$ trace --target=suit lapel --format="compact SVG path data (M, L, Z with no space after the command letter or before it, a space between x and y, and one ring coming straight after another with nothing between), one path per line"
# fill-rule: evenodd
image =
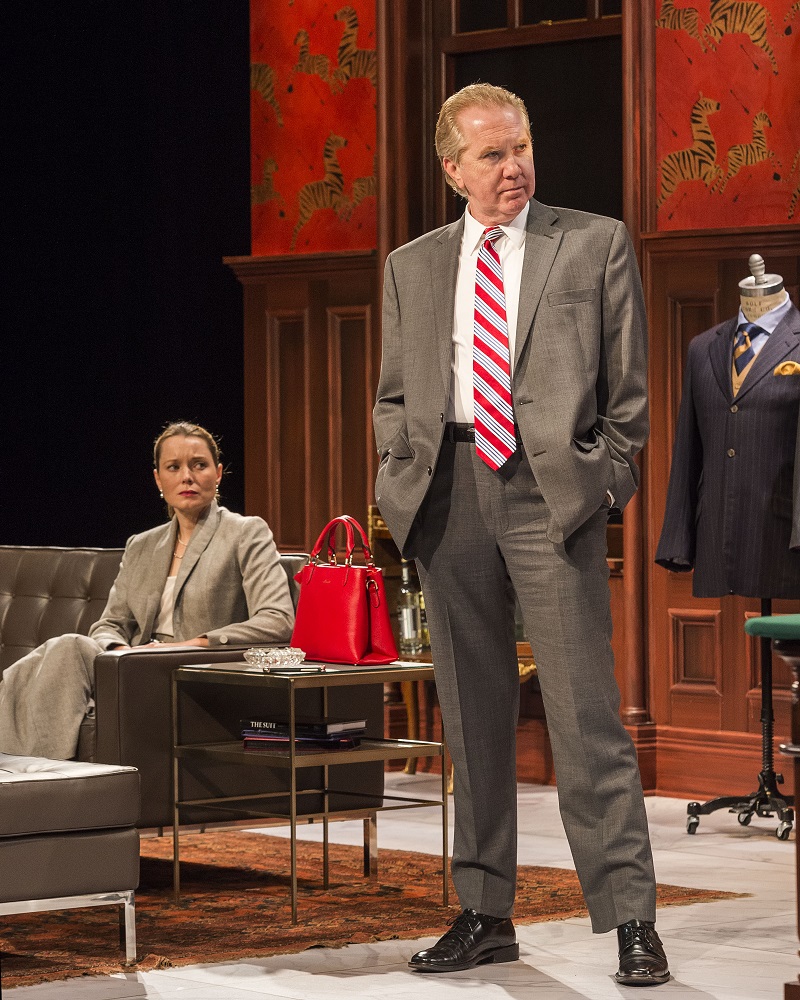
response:
M736 318L728 321L721 326L709 349L709 360L716 380L723 394L730 404L733 400L732 380L732 364L733 338L736 327Z
M771 376L775 366L793 350L800 346L800 314L795 310L790 310L767 340L757 355L737 395L737 400L741 398L766 376Z
M177 604L180 592L201 556L214 536L219 522L220 510L216 502L212 501L211 505L198 523L193 532L179 569L175 585L175 603Z
M449 393L450 389L452 358L455 297L459 258L464 225L463 214L461 219L441 232L432 246L430 254L430 269L434 307L435 326L439 359L445 391ZM448 289L448 294L442 294L442 289Z
M551 225L557 218L557 213L532 199L526 225L526 236L517 321L515 351L515 369L530 334L535 314L564 233Z

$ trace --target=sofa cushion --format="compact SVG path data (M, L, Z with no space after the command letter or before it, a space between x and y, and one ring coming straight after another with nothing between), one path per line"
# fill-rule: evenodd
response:
M97 893L107 893L135 890L139 882L139 835L137 829L92 830L75 833L0 839L0 904L28 900L48 899Z
M90 626L99 619L106 603L111 586L118 572L122 554L122 549L107 549L7 546L0 546L0 672L48 639L68 633L86 634Z
M59 761L0 753L0 837L4 837L135 826L139 816L139 773L134 767L67 761Z

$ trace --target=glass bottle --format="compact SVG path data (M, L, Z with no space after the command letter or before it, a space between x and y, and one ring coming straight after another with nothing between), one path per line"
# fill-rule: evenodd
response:
M399 651L401 656L416 655L422 651L421 621L420 608L420 588L415 577L412 577L410 562L401 558L401 582L398 599L399 637Z
M420 590L420 613L421 635L422 646L424 650L430 649L430 636L427 618L426 608L425 604L424 591Z

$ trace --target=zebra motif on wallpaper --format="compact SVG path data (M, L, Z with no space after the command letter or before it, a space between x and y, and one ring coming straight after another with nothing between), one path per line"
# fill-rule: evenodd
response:
M294 250L299 232L315 212L324 209L334 209L342 219L349 214L350 204L344 196L344 181L343 174L338 162L337 150L346 146L346 139L331 133L325 143L323 154L325 173L323 179L307 183L300 190L298 196L299 217L293 232L290 248Z
M662 0L660 15L655 23L657 27L672 30L685 32L699 43L702 51L705 51L705 47L699 26L699 12L695 7L675 8L673 0Z
M769 59L774 74L778 75L778 65L772 48L767 40L768 25L775 30L770 14L762 4L748 0L711 0L710 11L711 19L704 30L710 48L714 50L725 34L746 34L754 45L761 49Z
M269 64L255 63L250 65L250 89L258 92L265 102L271 106L275 114L278 125L283 127L283 120L280 107L275 94L275 74L273 69Z
M273 176L278 168L275 160L270 158L266 160L263 167L262 183L251 187L251 206L265 203L271 200L276 200L282 203L284 198L276 191L273 185Z
M291 73L300 73L319 76L334 92L342 90L342 84L331 76L330 65L330 59L323 54L311 55L309 51L309 34L305 29L301 29L297 32L294 42L295 46L299 46L298 61L293 68Z
M373 173L369 176L356 178L353 182L351 190L350 203L350 210L354 209L366 198L372 196L377 196L377 152L373 160Z
M357 38L359 27L358 17L353 7L344 6L334 15L335 19L344 22L345 26L337 54L337 67L332 75L344 86L349 79L368 78L374 87L377 87L377 66L376 51L372 49L358 49Z
M765 131L767 127L771 128L772 124L766 112L762 110L754 118L752 124L752 139L750 143L733 145L728 151L727 157L728 169L727 174L716 187L717 193L723 193L729 181L741 171L743 167L752 166L760 162L774 158L775 154L768 146Z
M709 116L719 111L721 106L719 102L700 94L692 109L690 117L691 130L694 141L690 147L669 153L660 161L661 187L657 204L659 208L682 182L701 179L709 189L724 175L722 169L716 162L716 142L708 122Z
M795 156L790 173L791 177L797 170L797 185L792 194L788 211L788 219L791 220L800 200L800 170L797 169L800 167L800 150L798 150Z

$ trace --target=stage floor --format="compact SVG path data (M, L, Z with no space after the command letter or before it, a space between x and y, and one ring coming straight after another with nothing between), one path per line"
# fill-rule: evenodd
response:
M408 956L434 939L349 946L341 949L314 949L297 955L78 980L3 990L6 1000L125 1000L132 997L171 1000L351 1000L355 995L370 1000L447 1000L479 992L482 999L609 1000L643 994L615 984L616 935L592 935L586 918L518 926L521 961L443 976L421 976L406 968ZM774 837L775 820L755 820L745 829L726 811L703 817L696 836L685 834L686 801L651 797L647 801L658 881L687 886L750 893L751 897L663 908L657 926L668 952L673 979L669 984L646 993L672 1000L772 1000L783 995L783 982L796 981L800 967L795 912L794 831L787 843ZM553 787L519 785L520 826L519 861L526 864L573 867L558 813L556 792ZM436 809L419 809L379 815L378 847L441 852L441 834ZM424 774L413 776L394 771L386 776L390 792L436 797L440 777ZM332 841L361 844L364 828L359 821L331 824ZM321 838L320 827L305 827L299 835L312 841ZM269 830L269 835L286 835L284 830Z

